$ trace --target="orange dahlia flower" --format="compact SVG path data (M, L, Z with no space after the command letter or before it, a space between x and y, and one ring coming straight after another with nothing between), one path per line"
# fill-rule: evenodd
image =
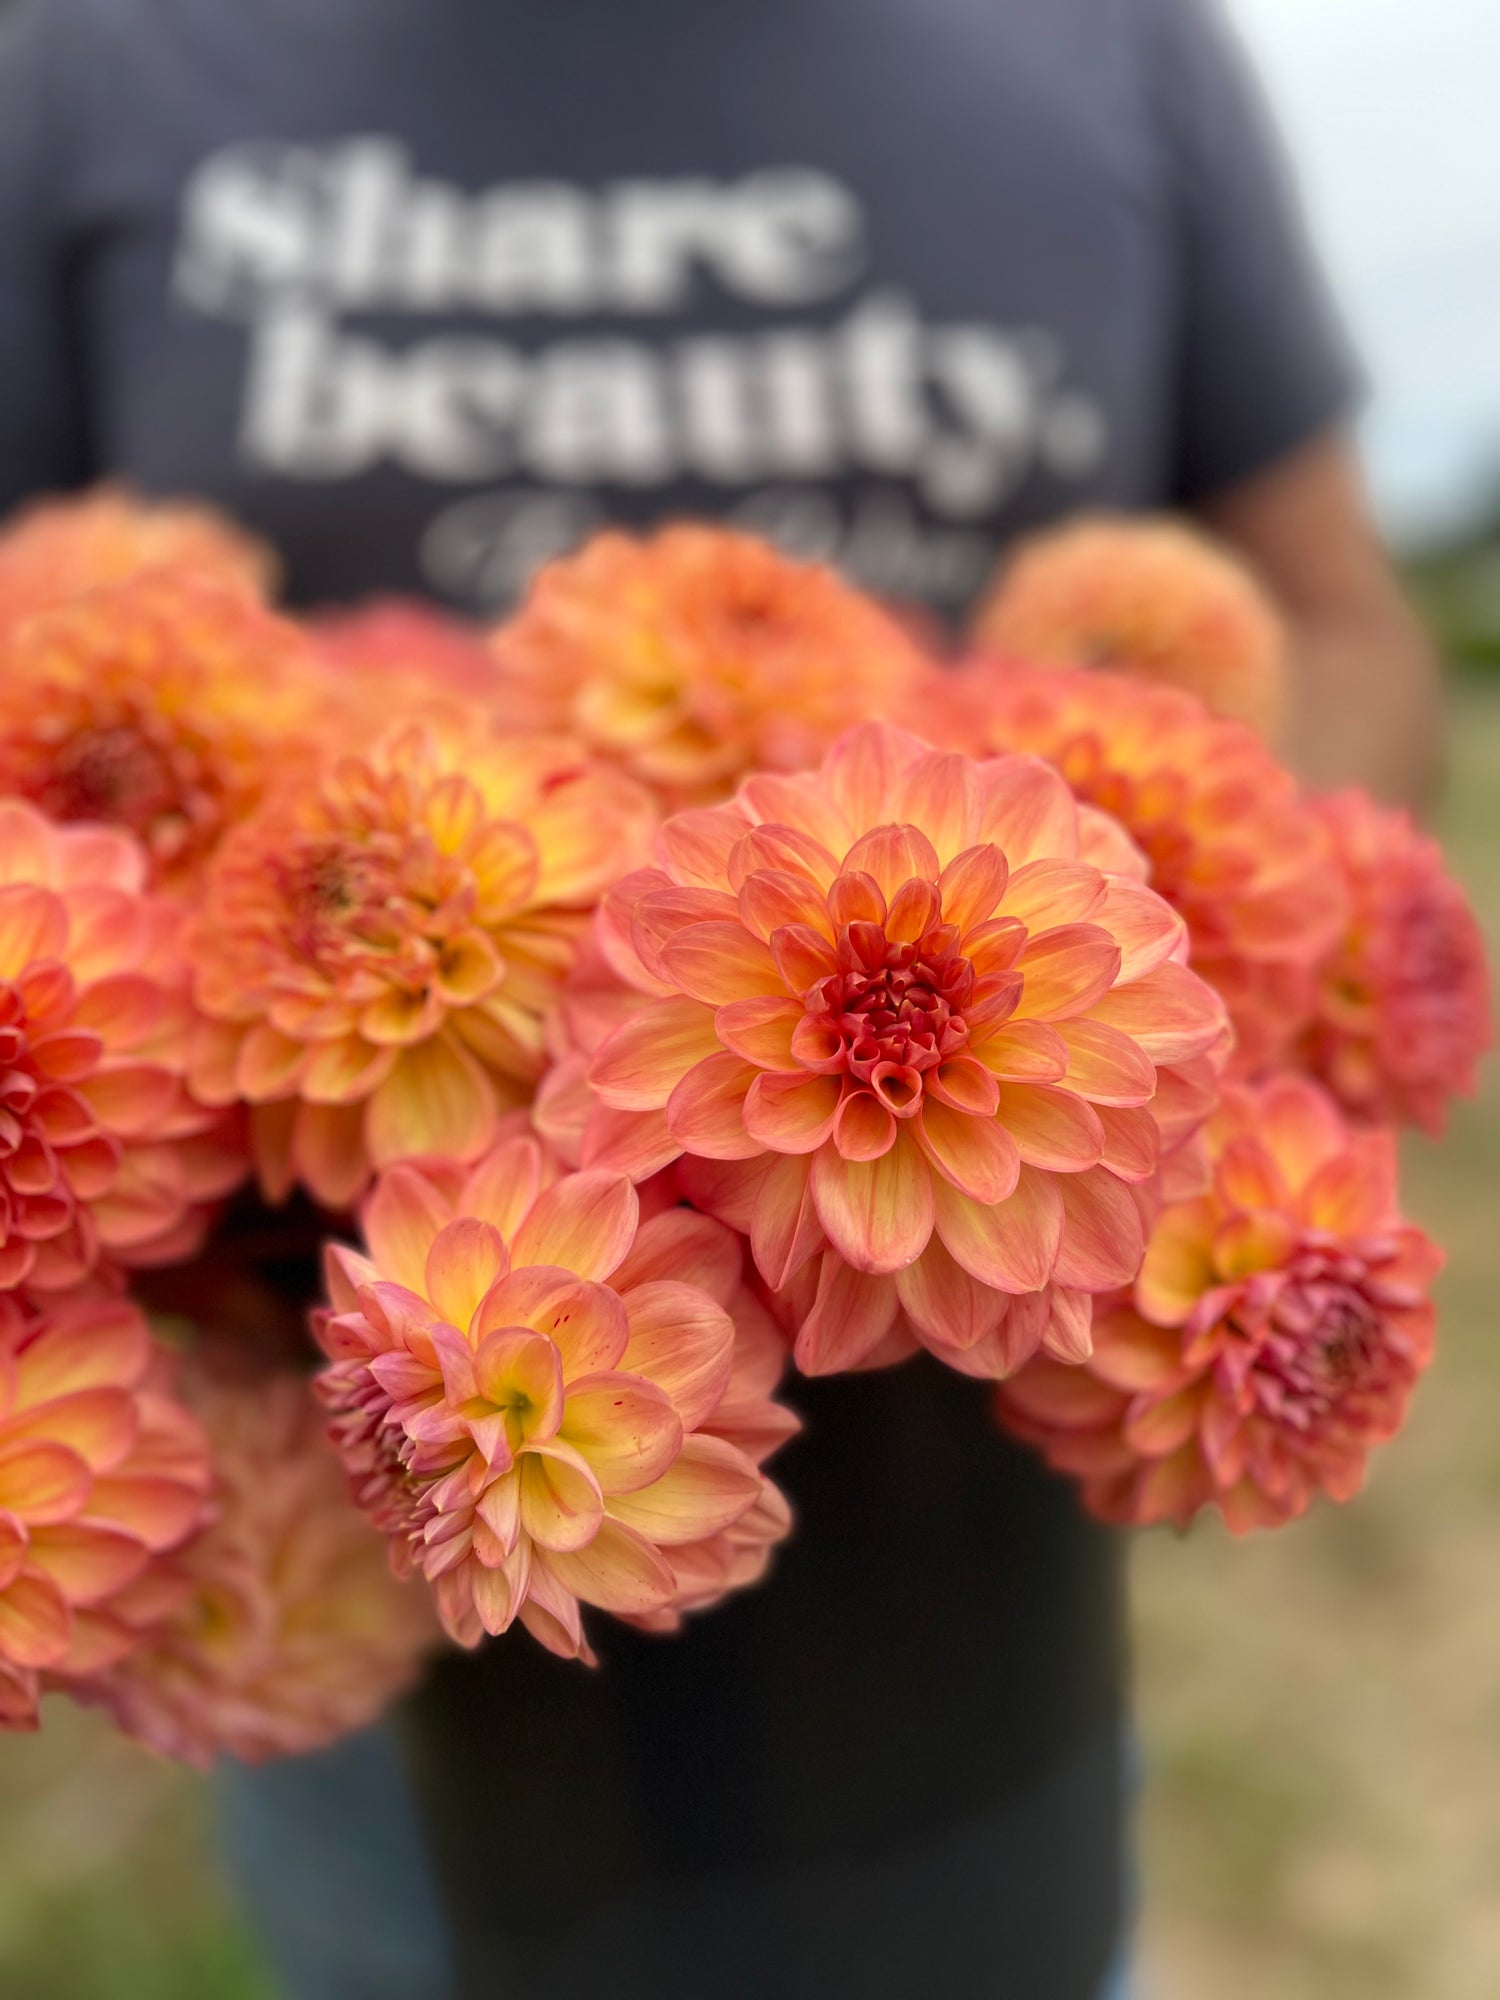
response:
M48 500L22 510L0 528L0 632L7 632L37 612L154 569L188 570L245 594L263 596L275 580L276 563L269 549L214 511L197 504L146 502L112 486L102 486L82 495Z
M173 1606L122 1661L79 1692L108 1709L119 1727L160 1752L206 1768L224 1751L250 1763L316 1749L370 1722L416 1679L424 1656L439 1637L429 1597L392 1577L383 1539L351 1503L340 1459L325 1437L323 1415L309 1381L283 1375L243 1380L216 1377L199 1368L186 1375L186 1398L208 1431L215 1466L211 1523L173 1555L160 1559L147 1582L173 1593Z
M754 537L719 528L678 525L643 541L612 533L595 538L580 554L543 569L518 615L496 633L494 643L506 678L540 725L567 729L653 787L674 807L708 803L723 798L749 769L788 771L811 765L849 720L901 712L927 669L920 650L896 621L826 567L795 562Z
M1210 539L1176 522L1095 518L1037 536L1019 547L977 615L972 636L978 650L1042 666L1108 668L1188 689L1217 714L1239 717L1269 735L1281 712L1285 678L1285 636L1269 604L1247 571Z
M1166 1146L1177 1147L1213 1101L1207 1058L1227 1039L1222 1010L1211 990L1183 965L1183 924L1150 888L1079 858L1079 808L1061 778L1037 760L1018 756L981 763L937 752L888 724L849 730L815 774L750 778L730 806L678 815L658 835L657 865L622 882L604 903L599 939L641 1003L605 1038L588 1074L603 1109L583 1140L640 1173L674 1158L688 1199L748 1233L762 1279L795 1309L799 1366L831 1373L880 1356L899 1319L955 1366L1004 1373L1042 1340L1067 1353L1086 1352L1090 1293L1130 1281L1144 1249L1142 1209Z
M1079 1478L1085 1503L1097 1516L1117 1523L1186 1522L1205 1507L1217 1508L1236 1533L1301 1515L1318 1490L1344 1500L1359 1490L1371 1448L1397 1433L1411 1389L1431 1354L1434 1314L1427 1294L1442 1254L1397 1214L1394 1141L1388 1132L1351 1133L1324 1092L1305 1079L1279 1078L1258 1089L1232 1089L1208 1129L1214 1179L1207 1195L1165 1210L1152 1236L1133 1301L1095 1320L1093 1355L1083 1368L1064 1370L1039 1360L998 1393L1002 1420L1039 1446L1053 1468Z
M12 1294L0 1298L0 1726L34 1727L43 1674L66 1682L110 1666L141 1639L137 1586L153 1556L179 1544L204 1521L211 1477L206 1440L196 1424L168 1394L170 1363L165 1351L154 1347L143 1315L126 1301L107 1297L78 1297L40 1308Z
M297 630L242 592L193 573L155 571L48 610L0 645L0 790L29 799L56 821L97 821L123 826L142 841L155 883L190 892L225 831L253 809L273 776L286 778L309 759L317 706L313 656Z
M1191 964L1224 998L1236 1035L1236 1068L1252 1075L1280 1058L1314 1012L1316 961L1330 948L1347 917L1347 896L1328 833L1288 772L1244 724L1211 716L1191 694L1122 679L980 663L954 678L945 733L993 751L1033 751L1053 762L1079 797L1115 816L1147 858L1150 884L1178 911L1187 925Z
M332 1309L315 1326L332 1364L320 1381L360 1504L391 1537L398 1569L416 1564L433 1584L446 1630L466 1646L519 1620L554 1653L593 1659L580 1622L580 1603L641 1620L702 1604L715 1572L726 1589L748 1579L785 1519L758 1463L789 1426L764 1399L763 1354L745 1358L737 1378L735 1310L742 1289L740 1244L710 1219L672 1208L640 1223L637 1196L627 1177L588 1172L556 1179L536 1139L505 1140L467 1175L449 1164L397 1167L382 1178L363 1212L368 1256L335 1249L328 1260ZM755 1509L761 1518L733 1545L723 1539Z
M336 691L368 704L374 697L385 714L399 705L421 705L445 697L466 702L496 700L500 685L499 666L483 633L416 599L377 598L352 609L325 612L314 619L308 631L320 657L333 670Z
M205 1205L227 1193L244 1175L244 1155L236 1127L189 1096L181 1074L192 1023L177 906L143 891L144 858L129 836L99 827L57 828L19 801L0 801L0 1289L64 1290L106 1260L134 1266L176 1260L195 1249L206 1225Z
M563 739L479 735L468 740L436 727L400 725L362 754L333 758L307 788L275 801L230 837L213 868L194 946L198 1001L208 1020L194 1047L193 1085L208 1102L250 1101L255 1155L267 1194L279 1200L297 1180L328 1206L347 1207L378 1167L421 1153L473 1158L492 1141L501 1111L528 1098L544 1065L542 1025L597 894L641 846L650 818L646 797L618 772L591 764Z
M1351 791L1315 802L1317 811L1331 838L1349 896L1349 917L1343 932L1318 968L1315 1018L1301 1041L1301 1059L1358 1121L1412 1123L1435 1137L1443 1133L1449 1099L1475 1093L1478 1062L1493 1040L1491 989L1483 937L1463 890L1447 871L1438 845L1418 832L1405 812L1383 810L1363 793Z

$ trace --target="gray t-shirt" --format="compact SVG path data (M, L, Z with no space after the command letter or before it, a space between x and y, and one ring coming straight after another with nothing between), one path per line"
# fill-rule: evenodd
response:
M957 612L1015 532L1086 504L1145 509L1191 500L1269 463L1342 413L1352 374L1310 265L1258 104L1220 19L1198 0L255 0L18 0L0 54L0 503L107 472L216 498L281 545L297 598L422 589L469 610L503 605L535 562L608 520L723 514L843 563L879 591Z

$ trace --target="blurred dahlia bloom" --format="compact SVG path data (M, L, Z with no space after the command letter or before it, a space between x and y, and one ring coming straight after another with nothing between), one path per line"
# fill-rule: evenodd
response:
M1413 1124L1436 1138L1443 1133L1450 1098L1475 1094L1478 1062L1493 1041L1491 985L1483 937L1464 891L1446 870L1439 845L1419 832L1405 812L1384 810L1359 791L1349 791L1316 802L1348 890L1350 909L1346 927L1318 968L1315 1018L1301 1041L1301 1059L1357 1121Z
M193 1045L193 1086L207 1102L252 1104L252 1141L264 1191L278 1201L298 1181L328 1207L348 1207L379 1167L418 1154L474 1159L493 1139L501 1112L528 1099L544 1066L543 1023L600 890L641 850L652 818L646 796L619 772L589 762L565 739L458 732L432 724L398 725L361 754L332 757L308 785L276 800L234 832L215 862L193 944L197 999L206 1019Z
M537 726L565 729L651 785L671 808L716 802L749 770L787 771L811 766L850 720L904 711L929 672L923 653L898 622L827 567L794 561L752 536L720 528L683 525L640 541L617 533L598 536L579 554L544 568L518 614L494 635L495 650L515 698L527 700Z
M463 1646L520 1622L553 1653L592 1660L579 1606L661 1623L755 1577L789 1520L760 1463L795 1423L773 1404L763 1319L736 1336L736 1320L756 1320L742 1285L742 1248L726 1229L685 1209L665 1209L642 1222L636 1192L625 1176L587 1172L558 1178L536 1139L508 1138L467 1173L448 1162L400 1166L383 1176L363 1210L368 1255L333 1248L328 1265L331 1306L314 1327L331 1364L319 1381L359 1504L390 1537L398 1572L415 1565L433 1585L445 1629Z
M78 496L50 499L24 509L0 527L0 633L8 633L35 613L152 570L190 571L245 595L264 596L275 580L276 564L270 549L209 508L196 504L148 502L108 484Z
M139 1591L153 1557L178 1545L204 1522L211 1479L207 1442L195 1421L170 1397L171 1357L153 1344L143 1315L127 1301L100 1295L40 1307L11 1294L0 1297L0 1727L35 1727L37 1699L44 1685L66 1684L110 1667L138 1643L151 1610Z
M1242 719L1269 736L1281 712L1286 671L1284 634L1270 606L1248 572L1210 539L1178 522L1090 518L1025 541L1004 569L973 623L972 640L979 651L1040 666L1118 669L1136 677L1188 689L1216 713Z
M207 1208L242 1180L246 1164L237 1124L193 1100L181 1076L193 1020L182 948L182 916L176 905L144 891L145 857L128 835L99 827L56 827L19 801L0 801L0 1289L62 1290L103 1264L150 1265L177 1260L195 1250L206 1229Z
M242 591L191 572L155 571L47 610L0 646L0 791L24 797L57 822L96 821L124 827L143 844L155 884L190 894L224 833L253 809L273 779L288 780L309 762L318 707L313 657L299 631Z
M599 1103L583 1124L580 1154L644 1176L674 1161L687 1198L749 1236L757 1268L796 1333L796 1360L807 1373L827 1373L897 1357L919 1341L961 1370L1000 1376L1042 1344L1074 1360L1087 1352L1091 1294L1134 1279L1163 1159L1181 1150L1210 1107L1227 1030L1219 1000L1186 966L1182 921L1143 883L1080 858L1080 809L1057 773L1028 756L973 763L881 723L850 729L815 774L751 777L731 805L677 815L658 834L655 866L623 880L603 903L598 939L619 978L636 991L635 1010L603 1036L586 1078Z
M439 1633L429 1597L392 1576L383 1539L351 1503L340 1459L324 1435L324 1416L308 1379L283 1375L233 1379L199 1367L186 1371L185 1395L212 1442L214 1480L211 1523L144 1579L168 1608L121 1662L79 1691L84 1698L107 1707L118 1727L162 1753L207 1768L221 1752L252 1762L314 1750L372 1721L415 1680Z
M1221 993L1236 1032L1235 1069L1251 1075L1282 1058L1315 1009L1315 967L1347 922L1348 896L1328 832L1287 771L1244 724L1212 716L1191 694L1123 679L981 662L955 676L946 695L944 738L996 752L1034 751L1056 766L1078 797L1116 817L1146 858L1150 882L1187 924L1191 965Z
M399 705L424 706L436 700L494 701L499 691L499 665L483 633L417 599L381 597L352 608L325 611L314 617L307 630L320 658L333 672L335 697L349 701L357 718L359 704L376 699L383 715Z
M1004 1425L1040 1447L1050 1466L1078 1478L1085 1504L1097 1517L1118 1523L1188 1522L1204 1508L1216 1508L1236 1533L1300 1516L1319 1490L1342 1501L1360 1489L1369 1451L1399 1430L1410 1392L1432 1353L1434 1314L1428 1293L1442 1254L1397 1212L1395 1145L1390 1132L1352 1132L1320 1087L1304 1079L1278 1078L1259 1088L1232 1088L1208 1130L1214 1180L1207 1195L1165 1210L1153 1234L1132 1302L1095 1319L1093 1355L1083 1368L1064 1370L1040 1359L998 1392Z

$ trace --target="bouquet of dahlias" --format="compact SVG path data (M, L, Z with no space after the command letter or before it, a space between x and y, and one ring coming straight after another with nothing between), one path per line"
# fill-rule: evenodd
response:
M1173 530L1094 527L1029 551L985 606L966 665L940 665L898 620L833 575L716 528L604 537L544 572L516 616L487 636L400 602L299 622L270 607L273 564L226 523L107 492L34 510L0 536L0 1716L30 1728L48 1691L106 1708L124 1731L194 1762L305 1750L366 1722L414 1679L429 1648L502 1636L591 1663L613 1617L660 1634L765 1578L793 1517L767 1466L799 1426L779 1394L795 1374L941 1364L990 1384L997 1413L1111 1521L1185 1523L1207 1506L1246 1529L1352 1493L1430 1355L1436 1250L1398 1211L1393 1128L1437 1130L1489 1039L1488 977L1475 921L1432 844L1361 795L1308 799L1247 720L1275 715L1282 652L1274 618L1228 561Z

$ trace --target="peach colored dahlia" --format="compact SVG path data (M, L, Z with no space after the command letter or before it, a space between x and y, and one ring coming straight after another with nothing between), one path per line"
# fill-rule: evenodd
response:
M122 826L139 838L149 857L153 882L190 893L224 833L253 809L274 778L288 778L309 761L317 703L313 656L298 631L241 591L191 572L155 571L59 606L32 620L0 648L0 791L27 798L56 821L97 821Z
M1061 778L1037 759L1010 756L982 763L936 751L888 724L850 729L815 774L752 777L729 806L677 815L658 835L655 867L625 879L603 904L599 937L617 972L640 995L635 1013L605 1037L588 1072L602 1110L586 1126L582 1152L646 1173L681 1155L678 1175L689 1200L748 1233L760 1275L797 1322L796 1360L807 1373L837 1372L910 1344L910 1334L972 1373L1005 1373L1040 1341L1068 1354L1086 1353L1090 1294L1133 1279L1144 1247L1143 1216L1165 1147L1178 1148L1213 1102L1210 1058L1227 1039L1222 1010L1211 990L1185 967L1182 921L1143 883L1079 859L1079 808Z
M154 1556L180 1543L204 1521L211 1476L207 1444L197 1425L170 1396L170 1358L154 1345L139 1310L119 1298L81 1296L41 1307L12 1294L0 1298L0 1727L34 1727L41 1686L101 1672L140 1642L138 1584Z
M186 1398L209 1432L214 1462L213 1514L209 1525L173 1555L160 1559L149 1584L171 1590L175 1601L131 1653L82 1692L108 1709L118 1726L159 1751L205 1768L223 1751L249 1762L316 1749L371 1721L414 1681L439 1632L429 1597L392 1577L384 1541L351 1503L341 1462L324 1435L323 1414L308 1380L284 1375L235 1380L196 1368L186 1375Z
M1248 571L1208 537L1178 522L1098 517L1046 532L1023 544L1002 572L975 620L972 639L980 651L1041 666L1117 669L1140 678L1188 689L1216 713L1241 718L1266 735L1272 732L1283 706L1286 640L1277 618Z
M955 678L946 732L995 752L1026 750L1053 762L1077 795L1116 817L1147 858L1150 884L1180 913L1188 928L1190 964L1221 993L1236 1031L1236 1068L1251 1075L1282 1057L1315 1008L1315 964L1337 937L1347 915L1347 894L1328 833L1287 772L1246 725L1210 715L1192 694L1117 678L980 663Z
M0 800L0 1290L24 1285L51 1292L72 1286L105 1260L133 1266L173 1261L195 1249L206 1225L206 1206L228 1192L244 1175L243 1149L234 1126L190 1097L181 1075L192 1024L178 908L143 890L144 856L128 835L99 827L55 827L24 803Z
M893 618L826 567L795 562L754 537L717 527L675 526L642 541L611 532L542 572L517 616L495 634L496 651L517 698L529 698L538 724L567 729L656 789L672 807L721 800L747 770L793 770L813 764L848 721L902 710L927 671L922 652Z
M709 1218L670 1208L641 1223L636 1192L623 1174L556 1175L536 1139L507 1139L467 1174L449 1163L399 1166L382 1177L363 1212L368 1255L336 1249L329 1256L330 1311L317 1318L317 1335L332 1364L320 1380L358 1501L391 1538L397 1571L416 1565L433 1584L445 1629L464 1646L521 1621L550 1651L591 1660L579 1605L646 1620L696 1606L757 1574L766 1544L785 1531L786 1517L759 1464L789 1423L766 1399L763 1350L736 1358L736 1313L742 1300L741 1245ZM733 1547L722 1539L759 1510Z
M308 631L319 656L334 672L336 693L366 704L377 703L382 713L446 698L467 702L495 700L499 687L499 666L484 633L419 600L380 596L351 609L328 610L313 619Z
M0 527L0 633L40 611L154 569L190 571L246 594L262 596L274 581L276 564L269 549L222 516L198 504L148 502L107 484L80 495L49 499L23 509Z
M194 1087L210 1102L248 1101L262 1185L277 1200L298 1180L327 1206L347 1207L379 1167L419 1153L473 1158L492 1141L501 1111L528 1099L544 1066L543 1023L599 890L640 850L651 815L644 795L618 772L592 764L564 739L456 733L434 726L401 724L362 754L332 757L309 787L275 801L230 837L213 868L194 946L198 1001L208 1019L194 1050Z
M1214 1180L1204 1197L1166 1209L1153 1233L1132 1302L1095 1319L1093 1355L1083 1368L1063 1370L1039 1359L998 1393L1006 1426L1040 1446L1050 1465L1079 1479L1085 1503L1098 1517L1122 1523L1187 1522L1205 1507L1217 1508L1236 1533L1301 1515L1318 1490L1346 1500L1360 1488L1369 1451L1399 1430L1409 1394L1431 1354L1434 1316L1428 1293L1442 1254L1397 1212L1395 1143L1389 1131L1353 1133L1318 1085L1281 1077L1260 1088L1232 1088L1208 1129Z
M1436 1138L1444 1129L1449 1099L1476 1092L1478 1062L1493 1040L1491 985L1482 934L1462 888L1447 872L1439 846L1416 829L1405 812L1384 810L1357 790L1317 801L1316 809L1330 835L1349 894L1350 912L1346 927L1318 968L1315 1018L1301 1041L1301 1059L1357 1120L1414 1124Z

